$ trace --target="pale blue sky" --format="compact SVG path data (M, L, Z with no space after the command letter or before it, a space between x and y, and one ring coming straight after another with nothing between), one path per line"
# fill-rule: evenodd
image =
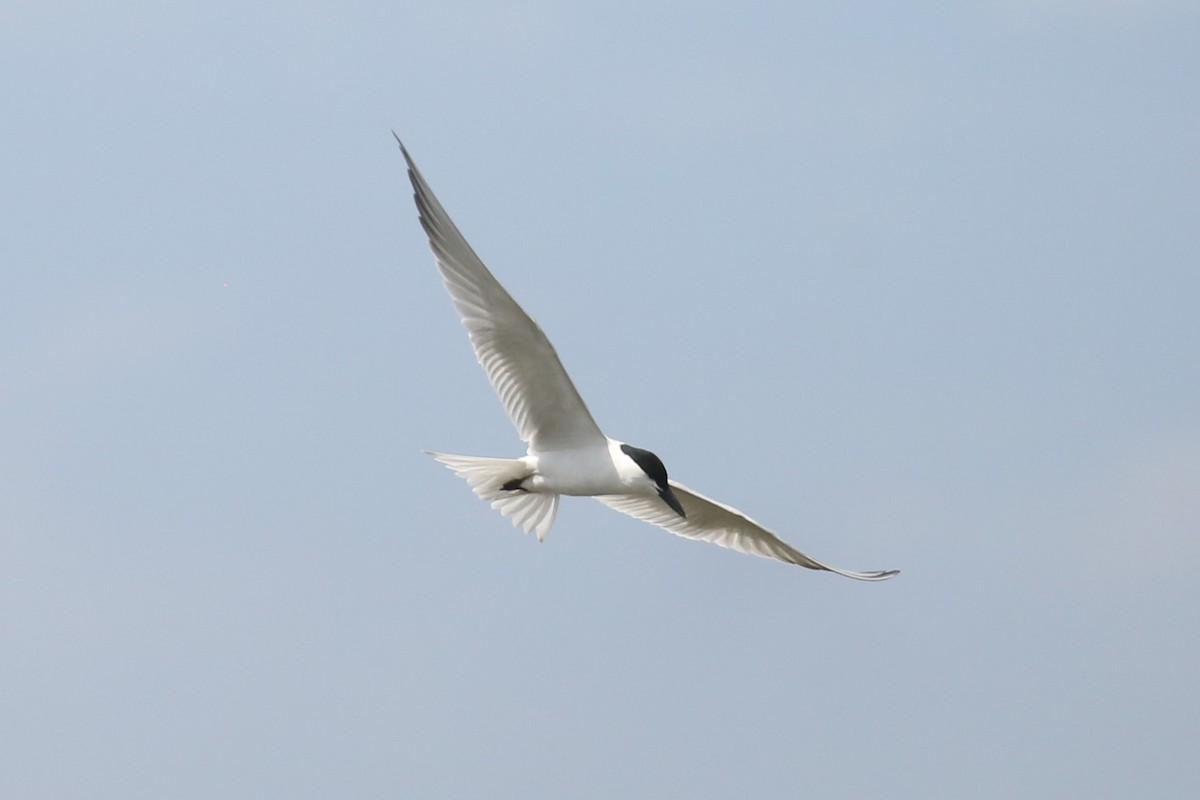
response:
M799 798L1193 798L1200 784L1200 630L1195 575L1200 546L1200 8L1187 2L775 3L17 3L0 10L0 253L6 298L0 324L0 796L7 798ZM392 127L483 258L549 334L604 429L662 456L674 478L740 507L817 557L851 569L902 568L893 582L867 585L685 541L581 499L565 502L545 544L521 535L420 449L501 456L522 452L442 290L414 213Z

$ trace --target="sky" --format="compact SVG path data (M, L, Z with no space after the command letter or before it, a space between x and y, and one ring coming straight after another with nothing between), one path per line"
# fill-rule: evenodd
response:
M1200 6L1163 0L987 0L977 3L554 3L15 2L0 9L0 265L0 796L16 798L797 798L1193 798L1200 786L1200 630L1195 575L1200 546ZM901 569L888 583L863 584L681 539L581 498L567 498L545 543L520 533L420 450L516 457L523 452L443 291L417 220L393 128L478 253L548 334L605 432L660 454L673 478L745 511L815 557L848 569Z

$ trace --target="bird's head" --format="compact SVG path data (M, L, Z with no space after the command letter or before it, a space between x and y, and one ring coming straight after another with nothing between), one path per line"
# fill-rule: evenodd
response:
M666 470L661 460L652 452L625 444L620 444L620 450L634 462L653 484L659 497L674 511L682 518L687 517L681 504L671 488Z

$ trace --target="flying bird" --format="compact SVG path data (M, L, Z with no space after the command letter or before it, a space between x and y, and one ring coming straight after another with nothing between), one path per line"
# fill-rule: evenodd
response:
M608 437L598 427L545 334L486 268L439 202L397 135L406 164L420 218L447 290L467 330L478 359L528 450L521 458L499 458L428 453L467 482L473 491L520 527L543 540L552 527L561 495L591 496L614 509L682 536L804 567L868 581L884 580L897 574L898 570L857 572L835 568L806 555L736 509L706 497L669 478L661 459L651 452Z

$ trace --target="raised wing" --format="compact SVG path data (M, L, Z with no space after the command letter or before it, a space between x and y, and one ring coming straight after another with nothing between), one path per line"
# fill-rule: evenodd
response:
M427 184L397 136L406 163L420 217L446 287L464 323L477 356L521 438L536 450L564 449L605 443L604 437L567 374L547 337L493 276L466 241Z
M595 497L613 509L659 526L679 536L708 542L739 551L774 559L816 570L828 571L854 579L870 581L884 580L898 574L899 570L856 572L839 569L820 562L792 547L770 531L735 509L694 492L672 480L670 485L687 515L683 519L658 498L633 495L606 495Z

